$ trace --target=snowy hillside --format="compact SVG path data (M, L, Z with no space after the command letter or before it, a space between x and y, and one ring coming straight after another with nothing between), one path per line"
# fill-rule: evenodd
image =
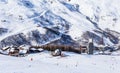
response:
M70 39L63 40L68 44L72 41L74 41L78 43L84 40L87 40L92 37L96 44L99 44L102 39L103 36L104 38L104 44L107 45L111 45L118 44L119 42L120 31L119 27L120 17L120 13L119 0L103 0L99 1L93 0L0 0L0 48L7 46L14 45L18 46L24 44L35 45L39 44L40 45L52 42L57 40L64 39L63 35L67 37L69 35ZM63 45L65 43L59 42ZM113 35L117 33L117 36Z

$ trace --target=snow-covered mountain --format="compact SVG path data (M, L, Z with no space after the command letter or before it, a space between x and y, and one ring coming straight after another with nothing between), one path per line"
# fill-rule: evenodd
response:
M24 44L34 45L38 45L47 44L55 41L56 44L68 44L66 45L73 44L79 44L85 40L85 41L89 39L89 38L93 38L93 41L97 43L95 44L100 44L102 39L103 40L105 45L111 45L118 44L119 42L120 31L119 27L120 19L120 8L119 6L120 0L99 0L101 1L95 0L0 0L0 48L10 45L14 45L18 46Z

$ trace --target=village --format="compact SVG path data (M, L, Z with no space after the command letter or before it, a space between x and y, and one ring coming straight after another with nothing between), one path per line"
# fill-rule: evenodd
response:
M98 55L111 55L111 53L115 51L119 51L120 50L120 46L116 45L112 47L110 46L98 45L100 46L95 46L93 41L91 40L93 39L89 39L89 43L88 41L87 45L81 45L78 47L74 46L62 45L53 45L49 44L45 45L33 45L31 46L27 45L13 46L9 46L5 47L0 50L0 54L13 56L18 57L23 57L29 55L27 54L35 53L39 53L45 50L50 51L51 51L51 55L54 56L63 56L62 51L65 51L72 52L80 54L85 53L89 55L94 55L95 52L98 52Z

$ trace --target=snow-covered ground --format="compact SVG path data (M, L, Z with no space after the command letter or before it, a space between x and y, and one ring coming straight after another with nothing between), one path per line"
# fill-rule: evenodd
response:
M100 55L83 55L72 53L65 52L63 53L67 56L65 57L52 57L49 52L45 51L47 52L43 52L35 54L31 54L25 57L14 57L2 55L0 55L0 73L120 73L120 68L119 70L120 64L120 56L116 56Z

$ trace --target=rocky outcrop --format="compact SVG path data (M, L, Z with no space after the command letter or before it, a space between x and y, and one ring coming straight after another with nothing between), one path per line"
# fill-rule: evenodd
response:
M9 30L6 28L0 28L0 35L1 35L7 32Z

